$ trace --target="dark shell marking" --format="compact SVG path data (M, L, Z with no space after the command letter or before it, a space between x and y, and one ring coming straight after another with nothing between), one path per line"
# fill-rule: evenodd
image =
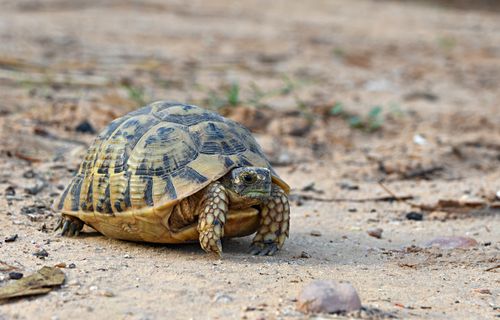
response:
M182 199L199 190L231 169L240 166L261 166L271 168L260 147L247 129L235 122L200 107L170 102L157 102L139 109L113 121L95 140L88 150L77 174L64 192L56 205L58 209L69 212L84 211L118 214L129 209L138 209L162 204L177 199Z

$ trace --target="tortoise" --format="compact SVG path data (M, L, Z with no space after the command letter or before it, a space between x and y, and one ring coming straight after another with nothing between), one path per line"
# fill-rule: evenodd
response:
M287 196L291 188L275 172L250 131L240 124L198 106L164 101L158 101L123 116L111 122L97 137L89 148L77 172L54 205L54 209L61 212L61 218L57 227L63 236L77 236L85 224L108 237L125 240L158 243L179 243L199 241L203 250L221 256L222 252L221 238L241 237L256 233L249 250L253 255L272 255L281 249L289 233L290 210Z

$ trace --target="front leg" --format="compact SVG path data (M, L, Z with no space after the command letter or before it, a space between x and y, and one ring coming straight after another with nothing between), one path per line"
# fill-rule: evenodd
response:
M226 219L226 215L228 211L228 205L229 201L227 193L223 185L219 182L215 181L205 188L199 209L198 225L197 229L199 233L199 241L203 250L210 253L211 252L215 253L220 256L222 255L222 245L221 240L224 235L224 226Z
M289 227L290 209L287 194L278 186L273 184L270 198L264 201L261 207L261 215L260 226L252 242L250 249L250 253L256 255L272 255L282 248L285 241L289 234Z
M60 218L56 227L53 231L57 231L58 229L62 229L61 234L63 236L78 236L84 225L84 222L77 218L73 216L63 214Z

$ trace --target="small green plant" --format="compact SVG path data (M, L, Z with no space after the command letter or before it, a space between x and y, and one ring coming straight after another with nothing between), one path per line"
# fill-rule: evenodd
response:
M340 102L336 102L332 108L330 110L330 114L333 116L339 116L343 114L344 112L344 108L342 103Z
M294 90L297 86L288 76L284 76L283 78L284 86L278 91L280 91L279 93L283 95L287 95L294 91Z
M239 95L240 91L240 88L238 83L232 83L227 93L227 101L230 106L238 106L240 103L240 99Z
M124 87L127 91L129 99L133 100L136 103L140 105L145 105L147 102L145 97L145 93L143 88L138 87L130 85L124 85Z
M443 36L439 38L438 39L438 45L444 50L449 51L456 47L457 43L456 39L454 37L448 36Z
M380 106L376 106L372 107L368 114L368 116L366 120L365 127L368 131L375 131L381 128L384 122L384 119L382 115L382 107Z
M341 58L345 56L345 52L342 48L338 47L337 47L332 50L333 55L339 58Z
M333 116L342 118L346 120L349 125L353 128L360 129L365 131L370 132L376 131L382 128L385 119L383 115L383 110L382 106L375 106L371 108L366 116L355 114L350 113L346 110L341 102L336 102L331 108L329 113Z

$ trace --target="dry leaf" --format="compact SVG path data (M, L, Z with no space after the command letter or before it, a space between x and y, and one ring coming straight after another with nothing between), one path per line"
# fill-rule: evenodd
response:
M59 268L45 266L32 275L13 282L0 288L0 300L3 299L42 294L50 292L54 286L59 286L65 281L65 275Z

